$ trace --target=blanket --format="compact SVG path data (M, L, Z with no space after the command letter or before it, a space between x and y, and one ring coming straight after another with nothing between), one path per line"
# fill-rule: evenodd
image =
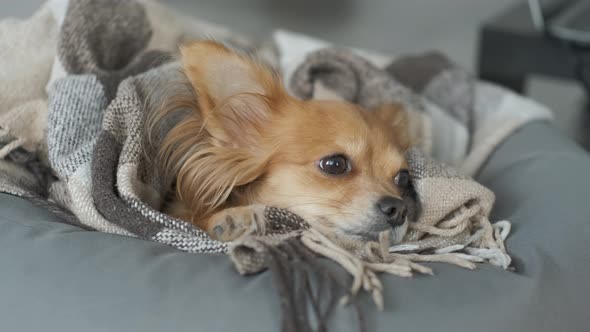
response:
M184 17L155 2L134 0L51 0L27 21L7 20L0 23L0 48L5 54L0 59L0 127L0 191L23 197L61 216L64 221L97 231L121 234L163 243L191 253L227 253L241 274L251 274L270 268L274 275L283 311L283 331L311 330L306 304L313 301L316 322L322 325L336 302L331 299L321 307L318 293L308 284L311 277L341 286L328 297L353 301L361 288L370 292L379 308L383 306L379 271L407 277L415 273L433 273L420 262L447 262L470 268L483 261L508 270L511 260L503 243L511 228L507 220L492 224L489 219L495 195L471 178L498 143L522 125L533 120L550 118L550 113L540 105L494 85L480 82L438 53L392 59L340 48L294 35L277 33L271 43L257 44L222 28ZM152 160L158 145L147 142L144 133L145 120L172 95L186 92L185 78L175 57L182 41L212 37L241 52L252 55L281 72L289 92L301 98L340 98L369 108L388 103L400 103L412 114L411 129L419 144L407 154L423 213L400 244L389 248L385 234L377 243L360 243L317 232L295 214L273 207L264 207L264 217L246 236L232 243L219 242L187 222L170 217L159 210L170 185L159 178ZM334 260L352 275L352 284L317 261L318 256ZM182 119L182 111L165 122L171 124ZM306 48L291 49L298 43L308 43Z

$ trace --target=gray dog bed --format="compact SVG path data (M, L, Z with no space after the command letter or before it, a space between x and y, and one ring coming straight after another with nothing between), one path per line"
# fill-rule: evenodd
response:
M199 255L184 253L164 245L148 241L103 233L86 231L62 223L54 216L22 199L3 194L0 198L0 331L143 331L277 331L280 327L280 307L268 272L246 278L239 276L224 255ZM590 325L588 310L590 263L590 248L586 243L590 237L590 194L590 156L547 123L537 122L526 126L514 134L496 150L477 179L496 192L497 200L493 214L496 219L507 219L513 222L513 232L507 241L508 249L515 261L516 272L509 272L486 265L473 272L445 264L432 264L436 276L418 276L411 279L384 276L385 312L377 312L368 297L363 305L369 330L386 331L586 331ZM329 322L334 331L356 331L356 320L349 310L339 309Z

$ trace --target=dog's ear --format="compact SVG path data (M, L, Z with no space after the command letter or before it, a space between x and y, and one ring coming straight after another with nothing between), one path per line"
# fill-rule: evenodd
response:
M205 129L222 145L237 147L252 146L260 136L261 131L278 111L278 107L274 107L286 94L277 75L249 57L235 53L221 44L213 41L200 41L182 47L181 51L184 71L197 95L199 108L204 120Z

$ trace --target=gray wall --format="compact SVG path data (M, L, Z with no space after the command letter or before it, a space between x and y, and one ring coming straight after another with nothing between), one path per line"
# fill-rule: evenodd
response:
M275 0L161 0L187 13L217 23L233 27L248 35L263 39L271 29L282 27L292 30L314 35L344 45L374 49L393 54L419 51L429 49L438 49L447 53L459 63L469 67L473 67L478 27L481 23L518 0L291 0L287 1ZM0 17L11 16L25 17L41 4L41 0L0 0Z

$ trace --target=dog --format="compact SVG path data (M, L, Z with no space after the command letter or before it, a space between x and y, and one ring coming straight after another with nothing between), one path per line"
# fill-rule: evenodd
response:
M171 102L172 107L163 107L156 116L159 120L180 106L191 109L190 113L175 124L162 139L156 159L163 177L172 179L174 191L164 211L199 227L218 240L231 242L244 234L252 224L263 219L264 205L284 208L298 215L323 234L341 235L364 241L376 241L382 231L391 231L391 243L399 243L405 234L409 223L418 217L419 206L405 154L412 144L408 134L406 112L398 105L386 105L375 110L365 110L356 105L341 101L315 100L300 100L288 94L277 74L252 58L236 52L215 41L199 41L181 46L182 70L194 94L190 97L179 97Z

